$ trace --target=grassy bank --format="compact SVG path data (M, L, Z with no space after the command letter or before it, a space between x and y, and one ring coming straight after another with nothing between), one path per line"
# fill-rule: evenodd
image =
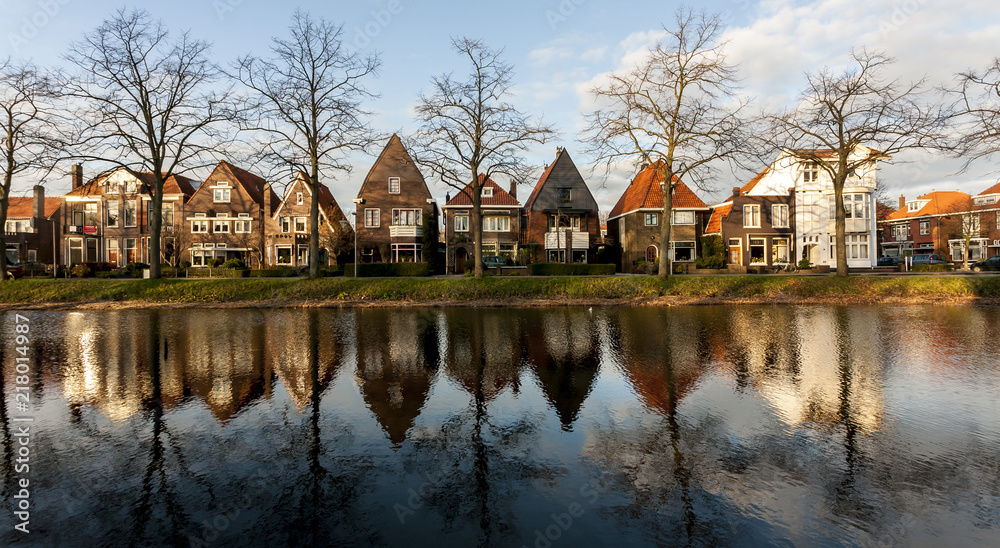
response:
M0 304L5 308L63 305L97 307L160 305L197 306L336 306L418 304L522 305L529 304L606 304L618 302L632 304L699 304L735 302L828 303L935 302L1000 304L1000 277L917 276L903 277L799 277L795 276L691 277L678 276L665 281L654 277L535 278L437 279L388 278L376 279L331 278L316 280L292 279L173 280L25 280L4 283L0 288Z

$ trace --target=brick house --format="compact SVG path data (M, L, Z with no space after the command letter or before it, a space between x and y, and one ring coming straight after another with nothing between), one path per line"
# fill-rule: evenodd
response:
M506 191L493 181L481 175L481 208L483 219L483 256L499 255L506 258L515 259L521 230L521 205L515 195L517 190L512 186L512 193ZM444 235L447 248L447 273L456 274L464 274L466 260L474 258L474 244L472 240L471 215L472 211L471 184L451 198L446 198L446 203L442 208L445 226Z
M134 174L121 167L83 184L82 166L74 165L72 171L72 190L60 198L62 234L61 254L65 265L72 265L81 262L106 262L118 267L134 262L150 263L149 249L153 180L151 172ZM181 248L179 244L184 232L181 223L186 202L195 192L191 180L181 175L174 175L164 181L163 216L161 235L161 260L172 263L179 257Z
M422 175L398 136L394 133L363 181L355 202L359 261L368 263L377 262L419 262L424 260L422 249L423 223L427 217L438 223L438 209Z
M663 175L653 165L644 167L633 179L609 214L607 222L607 240L613 242L620 252L619 271L633 273L639 260L655 264L663 248L660 241L660 235L663 207ZM672 261L683 263L693 262L698 255L699 243L711 209L675 175L672 199L672 222L669 246L667 250Z
M793 188L782 189L774 185L763 184L772 168L768 167L741 188L734 188L731 198L726 202L715 207L705 234L718 234L727 250L727 263L745 267L756 266L782 266L792 263L797 263L795 249L795 197Z
M60 207L60 198L46 198L44 187L35 185L32 197L9 197L6 226L5 225L7 260L14 259L26 265L37 264L58 264L58 245L53 245L58 237L58 214Z
M592 262L594 258L593 247L600 242L600 230L599 207L566 149L558 146L556 158L545 170L522 208L522 244L530 249L533 262L568 262L583 263ZM571 256L565 255L568 249Z
M184 258L190 261L194 267L208 266L211 259L225 261L240 257L250 266L259 268L266 264L265 253L264 224L272 216L280 200L263 178L235 166L222 160L189 199L185 211L182 248Z
M310 228L309 224L312 193L305 174L299 173L286 190L284 197L272 215L268 217L265 225L266 249L266 260L267 264L299 267L308 265L309 240ZM321 265L328 265L336 262L337 251L344 252L347 246L353 246L353 229L328 187L321 183L319 187L319 210L320 224L319 237Z

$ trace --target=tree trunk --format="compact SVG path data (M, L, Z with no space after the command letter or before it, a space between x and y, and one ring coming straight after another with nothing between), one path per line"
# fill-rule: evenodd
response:
M834 180L835 200L835 225L836 253L837 267L836 272L837 276L847 276L849 272L847 261L846 242L846 214L843 203L843 191L846 179L846 163L842 161L842 165L838 168L837 175Z
M6 223L9 205L9 199L12 176L12 162L8 160L7 170L4 177L3 186L0 190L0 280L7 280L6 234ZM12 158L12 151L8 151L8 158Z
M162 209L164 180L161 172L157 169L154 173L154 178L155 192L152 198L153 205L152 209L150 223L150 243L147 258L149 262L150 276L151 279L159 279L161 275L160 264L160 240L162 229Z
M669 172L664 174L663 173L665 182L663 187L664 203L662 215L660 235L660 250L658 276L662 278L666 278L670 276L672 272L671 263L668 256L668 251L670 248L670 242L672 223L672 182L673 174Z
M475 263L474 270L474 275L476 279L480 279L484 277L482 246L482 240L481 187L477 170L473 170L473 182L470 188L473 192L472 201L473 205L472 220L474 259Z
M312 166L312 172L308 183L312 193L310 208L309 258L309 279L316 279L320 277L319 266L319 198L318 163L314 160ZM268 216L271 212L265 212Z

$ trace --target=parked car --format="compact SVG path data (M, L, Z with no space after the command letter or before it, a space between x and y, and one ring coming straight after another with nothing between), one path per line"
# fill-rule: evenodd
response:
M17 279L24 277L24 271L23 264L18 260L16 256L8 252L6 258L6 267L8 278Z
M914 254L911 257L910 265L917 265L921 264L925 265L946 264L952 264L941 255L937 254Z
M504 257L496 256L483 256L483 263L485 268L496 268L501 267L506 265L506 260Z
M1000 270L1000 255L994 256L987 259L976 262L970 265L971 270L975 272L990 271L995 271Z
M877 266L882 267L894 267L901 264L905 262L905 259L902 257L880 257L877 262Z

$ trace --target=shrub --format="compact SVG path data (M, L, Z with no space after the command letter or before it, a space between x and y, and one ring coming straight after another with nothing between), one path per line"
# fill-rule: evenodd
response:
M416 263L363 263L358 268L358 277L408 277L427 276L431 275L431 270L428 263L422 262ZM345 266L344 275L348 277L354 277L354 265L349 264Z
M137 262L132 262L126 265L124 269L130 276L135 277L142 277L142 270L149 268L148 264Z
M811 268L811 264L809 260L807 259L803 259L798 262L797 268L802 269L807 269Z
M216 268L223 264L223 260L218 258L211 258L206 261L207 266L211 268Z
M535 276L562 276L585 275L613 275L615 272L615 264L574 264L552 263L537 263L529 266L529 274Z
M179 262L179 268L184 269L191 268L191 262L187 260L182 260L180 261Z
M245 262L239 258L234 258L224 262L221 266L222 268L235 269L247 269Z
M932 265L922 264L912 265L910 271L913 272L927 273L942 272L950 272L954 270L954 266L950 264L938 264Z
M89 276L91 273L91 268L87 264L81 263L73 266L70 272L73 277L83 278Z
M635 269L635 274L653 274L658 268L658 263L651 263L641 259L640 259L633 262Z
M721 269L725 268L725 257L722 255L712 255L705 257L697 257L695 264L698 269Z
M203 268L195 268L189 270L187 276L193 278L236 278L247 277L249 271L244 269L216 268L211 268L207 269Z

